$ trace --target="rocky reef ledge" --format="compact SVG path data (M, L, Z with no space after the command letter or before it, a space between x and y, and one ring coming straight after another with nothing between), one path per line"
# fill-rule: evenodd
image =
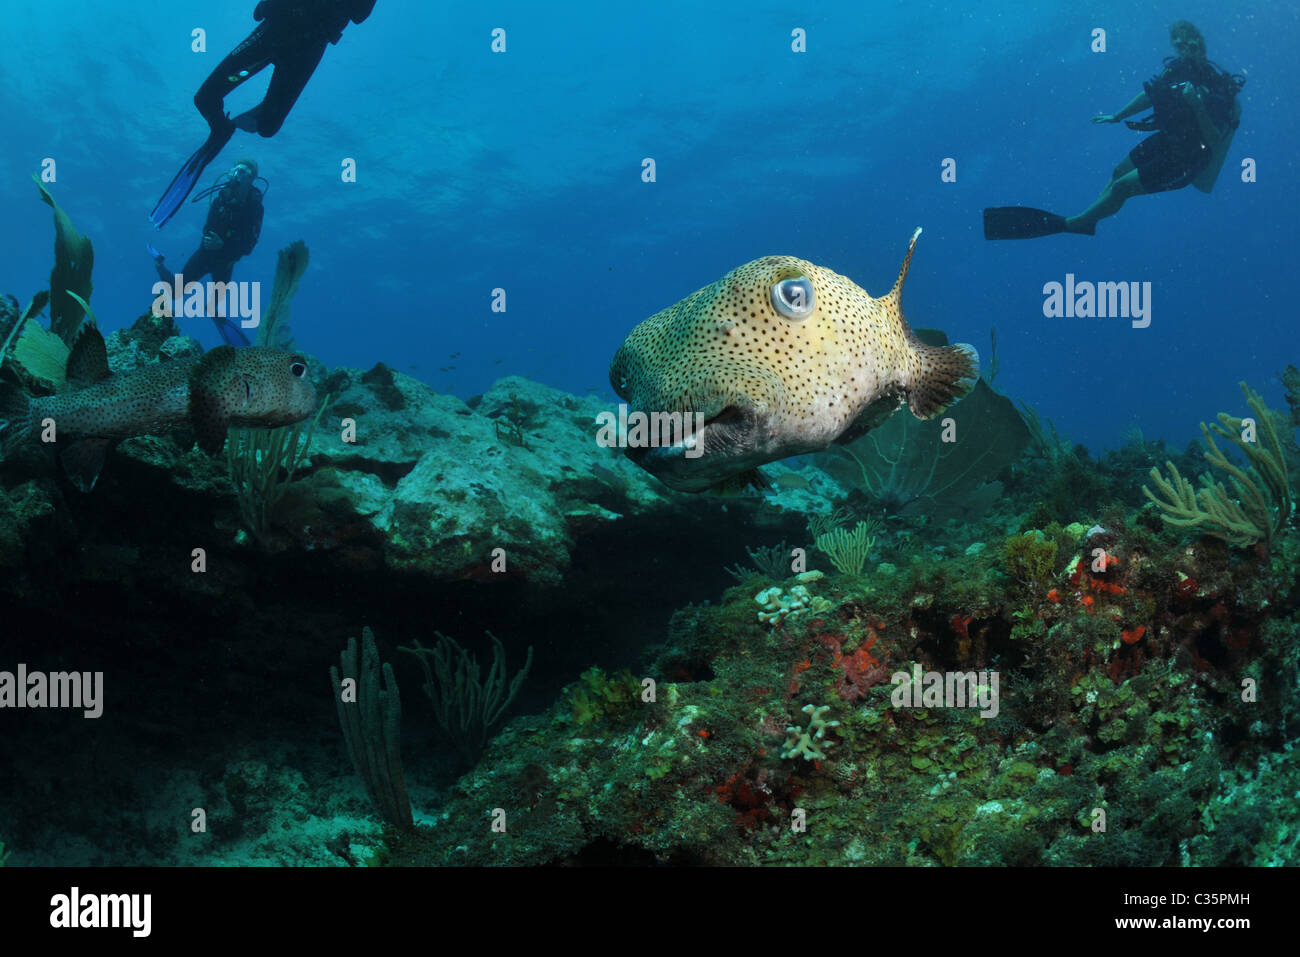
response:
M270 557L296 552L299 566L339 565L357 572L382 571L434 581L521 581L544 587L560 586L571 567L578 540L647 518L661 525L686 521L679 544L700 545L712 518L738 529L737 512L754 508L761 500L728 501L675 494L614 450L596 444L597 416L611 407L596 396L579 397L518 377L502 378L485 393L463 402L381 363L370 370L312 368L319 392L332 396L292 485L275 510L268 546ZM116 517L128 522L114 536L114 574L130 574L131 553L157 545L150 528L214 555L259 550L241 526L224 457L209 458L193 447L190 434L126 439L111 455L99 485L89 496L74 492L58 474L53 458L0 474L0 562L37 585L43 566L70 547L83 555L100 547L87 541ZM139 325L109 337L110 360L117 371L194 354L198 346L181 336L160 340ZM785 525L779 502L768 498L769 525ZM721 553L721 564L744 557L734 542ZM840 491L829 478L819 476L829 495ZM790 512L790 528L802 527L802 518ZM60 579L71 570L62 560ZM645 547L629 537L628 548Z

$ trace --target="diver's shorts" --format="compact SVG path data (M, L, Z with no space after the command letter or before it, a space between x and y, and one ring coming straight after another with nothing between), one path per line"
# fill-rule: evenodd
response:
M1139 179L1145 193L1154 193L1182 188L1190 184L1209 163L1211 152L1201 141L1199 137L1175 137L1164 131L1159 131L1148 137L1129 153L1129 158L1139 173Z

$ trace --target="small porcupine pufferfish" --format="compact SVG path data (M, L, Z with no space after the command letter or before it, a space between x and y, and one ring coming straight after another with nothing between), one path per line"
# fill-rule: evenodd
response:
M94 324L87 324L74 344L67 361L67 391L51 396L30 397L16 385L0 383L0 461L9 457L25 443L40 443L44 423L51 423L62 462L71 482L84 493L93 489L111 446L123 438L143 434L158 434L190 425L200 447L211 455L221 452L229 426L271 428L300 422L316 409L316 394L303 356L272 348L220 346L195 359L160 362L128 374L112 375L109 370L104 339Z

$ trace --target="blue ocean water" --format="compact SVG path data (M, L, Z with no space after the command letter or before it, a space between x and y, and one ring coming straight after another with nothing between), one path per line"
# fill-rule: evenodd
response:
M943 3L724 3L443 5L379 1L370 20L345 30L272 140L238 132L204 181L247 154L270 182L262 240L234 277L270 283L278 249L301 237L313 257L292 312L297 343L330 365L386 363L463 397L482 391L502 374L519 374L576 392L608 394L608 359L633 324L758 255L787 252L843 272L878 296L890 287L914 226L925 228L903 302L909 321L975 344L986 360L996 326L1000 390L1035 407L1065 434L1094 448L1119 444L1129 428L1182 443L1195 436L1195 422L1241 404L1236 382L1246 378L1277 406L1276 370L1294 357L1293 275L1297 118L1284 97L1300 86L1292 50L1300 11L1291 5L1190 2L1175 5L998 3L971 10ZM149 306L154 275L144 245L153 241L177 264L197 246L204 206L187 206L159 234L145 217L180 164L207 132L190 98L215 63L252 29L251 3L144 2L123 6L55 0L5 8L7 52L0 62L0 108L7 145L0 152L0 287L24 299L47 282L51 220L28 176L55 160L54 195L96 245L94 308L106 330L128 325ZM1133 200L1095 236L990 244L981 237L980 208L1021 203L1073 214L1088 205L1139 134L1088 120L1124 106L1168 54L1167 24L1182 16L1202 28L1212 60L1246 77L1243 121L1213 195L1189 189ZM1045 319L1043 285L1073 273L1079 280L1151 282L1152 324L1141 330L1121 319ZM260 99L269 70L226 101L233 113ZM193 319L188 330L210 346L218 341L210 323ZM1242 183L1241 161L1255 160L1259 180ZM207 52L191 51L192 29L206 30ZM806 30L807 52L791 51L793 29ZM506 52L491 51L493 28L505 29ZM356 160L356 183L341 180L344 158ZM492 312L493 289L506 290L506 312ZM1094 29L1105 30L1106 53L1091 52ZM956 182L941 181L944 159L955 160ZM645 157L656 161L656 181L641 179Z

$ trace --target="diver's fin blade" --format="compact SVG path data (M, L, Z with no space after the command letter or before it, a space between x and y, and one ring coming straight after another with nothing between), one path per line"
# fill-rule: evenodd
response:
M989 240L1037 238L1067 231L1065 217L1044 210L1027 207L1013 206L985 208L983 214L984 236Z
M161 228L177 211L191 192L206 167L222 150L233 134L235 127L231 125L213 132L200 148L190 157L175 177L149 216L150 222L157 228Z
M62 452L61 460L70 481L80 492L87 493L94 488L108 453L115 443L114 439L93 437L75 441Z
M239 328L229 318L221 316L214 316L213 321L224 343L235 348L242 348L251 346L250 341Z

